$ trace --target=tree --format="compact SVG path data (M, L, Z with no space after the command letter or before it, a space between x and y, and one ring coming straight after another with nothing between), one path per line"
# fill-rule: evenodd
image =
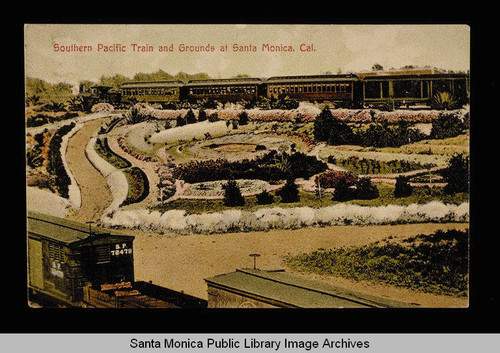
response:
M233 207L234 206L241 206L245 204L244 198L241 193L240 189L237 184L235 180L229 180L227 183L222 185L222 187L224 191L224 199L223 201L224 205Z
M266 204L270 204L274 202L274 197L265 190L264 190L259 194L257 194L257 204L262 205Z
M176 120L176 126L182 126L186 125L186 119L184 118L180 115L179 115Z
M202 108L201 108L198 113L198 121L201 122L207 120L207 115L204 109Z
M333 116L329 108L328 107L324 107L321 113L315 118L313 128L313 132L314 138L318 141L327 141L330 135L331 130L332 130L334 125Z
M332 199L336 201L348 201L352 199L353 199L354 195L352 190L346 180L347 179L340 179L337 184L334 191L334 194Z
M276 192L276 196L277 195L281 197L281 202L288 203L297 202L301 199L300 198L297 185L295 183L294 179L288 179L285 184L281 189Z
M403 176L400 176L396 178L396 182L395 186L394 195L397 198L403 197L407 197L411 195L413 190L412 186L409 183L408 178Z
M376 186L372 184L371 179L367 177L361 177L356 186L355 194L355 198L358 199L368 200L373 199L379 197L379 192Z
M249 119L248 115L246 111L242 111L238 116L238 119L239 125L247 125L249 123Z
M384 69L383 66L377 63L375 63L372 67L372 71L382 71Z
M448 167L442 172L443 177L447 184L444 188L444 192L447 194L453 194L459 192L467 192L469 189L469 157L461 154L456 154L451 157Z
M186 114L185 119L187 124L192 124L197 122L196 116L195 116L194 112L190 109Z

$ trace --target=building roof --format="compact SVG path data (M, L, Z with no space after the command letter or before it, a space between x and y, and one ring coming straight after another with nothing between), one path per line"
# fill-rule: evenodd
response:
M415 306L385 298L377 297L346 290L346 289L322 282L310 280L302 276L281 271L267 271L255 269L238 269L234 272L220 275L205 280L208 285L241 294L250 296L256 299L286 307L313 308L372 308L413 307Z
M89 239L89 225L60 218L31 211L28 211L27 224L28 235L41 237L65 244L73 244L85 242L92 240L93 244L106 243L122 240L133 240L134 236L111 234L108 230L94 226L91 227L93 236Z

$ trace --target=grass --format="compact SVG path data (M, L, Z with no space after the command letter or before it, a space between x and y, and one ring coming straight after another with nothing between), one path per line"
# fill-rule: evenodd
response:
M446 195L440 190L432 190L431 194L426 188L414 188L412 195L408 197L398 198L394 197L394 186L383 184L377 185L380 196L372 200L352 200L344 203L365 206L400 205L409 205L413 203L424 204L433 201L440 201L444 203L455 204L460 204L469 200L469 195L466 193L460 193L453 195ZM280 202L280 197L275 195L275 193L270 193L274 198L274 203L265 205L258 205L256 196L245 197L245 205L237 207L238 209L252 212L262 208L277 207L302 207L321 208L341 203L333 200L331 194L323 195L321 198L310 192L299 191L300 198L300 202L286 203ZM169 210L178 209L184 210L189 214L195 214L221 212L226 210L235 209L234 207L224 206L222 200L179 199L151 208L164 213Z
M468 231L449 230L445 232L439 231L430 235L419 235L399 243L386 240L386 244L373 243L365 246L316 251L286 258L285 263L292 268L301 271L337 276L357 280L364 280L443 295L458 296L466 296L468 288Z

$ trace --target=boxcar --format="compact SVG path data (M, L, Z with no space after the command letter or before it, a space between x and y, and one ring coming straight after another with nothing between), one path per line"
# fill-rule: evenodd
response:
M84 287L90 285L96 288L109 283L134 282L133 247L134 236L112 234L99 228L91 228L83 224L29 211L27 219L28 241L28 286L32 292L39 293L69 305L78 305L83 299Z
M195 101L207 99L212 99L221 103L234 102L241 100L257 100L259 93L259 89L262 83L262 80L258 78L234 78L232 79L220 79L198 80L190 80L185 86L187 98L191 101Z
M358 74L361 80L362 86L362 97L363 101L366 106L373 106L390 105L394 108L404 105L408 106L413 105L421 104L430 106L435 95L439 92L447 92L460 104L465 104L468 99L468 79L466 74L451 74L439 72L432 70L415 70L398 72L394 71L363 73Z
M140 82L126 82L121 85L122 96L124 100L136 99L140 102L157 103L163 103L178 102L184 98L181 95L181 89L185 83L179 80L174 80L172 81L162 81Z
M321 75L299 76L282 76L269 78L265 81L267 98L278 98L286 96L290 99L302 101L327 101L336 102L342 105L349 105L356 102L358 85L357 84L358 78L352 74L347 74L343 75Z

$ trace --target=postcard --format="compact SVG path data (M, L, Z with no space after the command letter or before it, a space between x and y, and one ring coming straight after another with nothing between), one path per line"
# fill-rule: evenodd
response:
M469 255L470 27L462 24L430 25L399 25L146 24L25 24L25 80L27 252L29 307L140 308L400 308L467 308L469 304Z

